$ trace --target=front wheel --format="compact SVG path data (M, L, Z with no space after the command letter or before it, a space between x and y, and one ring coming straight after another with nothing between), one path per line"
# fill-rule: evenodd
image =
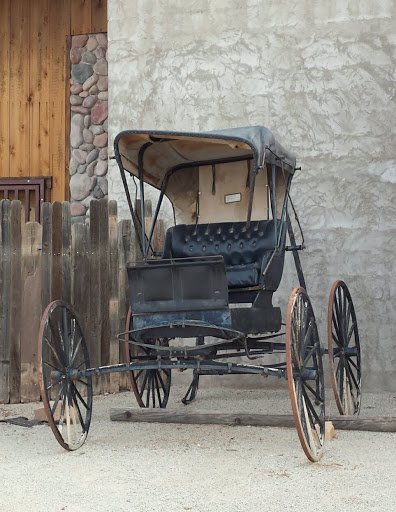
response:
M65 302L58 300L50 303L44 313L40 325L38 344L39 383L44 407L48 422L59 444L67 450L75 450L82 446L86 439L90 425L92 410L92 376L76 378L76 372L90 368L88 351L82 330L76 316L72 310Z
M287 310L286 325L286 360L288 384L294 418L301 445L308 459L315 463L321 458L323 449L325 429L325 411L324 378L322 362L322 354L316 322L311 303L305 290L300 287L294 289L290 297Z
M153 369L143 370L133 370L130 372L131 380L131 385L139 406L143 408L166 408L170 394L171 378L171 369ZM151 349L144 347L139 347L128 342L130 339L130 331L133 329L131 308L129 308L126 321L126 354L127 360L131 363L136 363L149 360ZM168 340L161 338L157 338L152 345L157 345L168 346Z

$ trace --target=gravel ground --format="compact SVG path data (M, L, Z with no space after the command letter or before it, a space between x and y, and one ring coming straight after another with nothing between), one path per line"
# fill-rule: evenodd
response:
M305 459L295 429L252 427L236 427L212 425L187 425L110 422L110 407L136 406L132 393L126 392L113 395L95 397L93 417L87 443L77 452L66 452L57 443L49 427L45 424L29 428L0 423L0 470L1 492L0 511L139 511L206 512L263 511L269 508L273 511L305 511L311 507L319 511L371 511L396 510L396 433L337 431L337 438L327 443L322 461L314 464ZM287 390L255 389L234 390L226 387L200 388L197 400L188 406L190 410L240 412L292 413ZM365 393L361 416L396 416L396 394L369 394ZM33 419L33 411L39 404L0 405L0 418L22 415ZM179 401L187 388L172 385L169 407L185 408ZM335 403L331 403L329 413L333 412Z

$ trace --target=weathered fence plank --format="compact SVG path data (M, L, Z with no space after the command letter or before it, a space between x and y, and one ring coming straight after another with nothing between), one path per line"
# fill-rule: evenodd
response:
M125 332L126 328L126 322L127 312L129 304L128 293L127 263L135 261L134 232L132 221L128 220L122 220L119 225L118 250L119 248L119 266L118 270L119 274L119 289L118 293L120 302L119 303L119 332ZM129 374L125 372L120 374L120 389L131 389L130 378ZM119 345L119 358L120 362L127 362L125 344L121 342Z
M42 207L42 224L43 228L42 232L41 271L42 282L41 295L41 309L43 312L51 300L52 292L52 256L53 252L52 245L52 232L53 228L52 221L52 204L48 203L44 203Z
M70 277L71 273L71 217L70 204L67 202L62 202L62 215L61 224L62 228L61 232L62 236L61 257L61 296L64 301L71 304L71 281Z
M52 206L52 275L51 300L58 300L62 298L62 203L58 202L54 202Z
M88 227L82 223L76 223L72 225L72 250L71 301L74 311L78 319L82 329L85 334L86 340L89 327L89 316L90 312L89 308L90 302L89 294L90 290L89 285L89 257L90 245Z
M109 201L108 235L109 239L108 245L109 247L109 264L108 268L109 284L109 332L110 336L109 343L109 364L113 365L119 363L119 341L115 338L119 331L119 320L120 302L118 294L119 290L118 252L118 234L117 211L117 205L116 201ZM110 376L110 392L115 392L119 390L120 378L120 373L112 373Z
M5 403L9 403L9 391L10 349L8 332L10 332L10 295L11 277L10 273L11 263L10 223L11 209L11 203L7 200L0 201L1 251L0 282L0 296L1 298L0 311L0 402Z
M87 332L87 342L92 366L98 367L101 363L101 337L102 329L101 306L100 291L101 293L100 278L100 205L98 201L91 201L90 206L90 231L89 229L90 243L89 272L89 313L89 324ZM93 390L94 394L100 394L102 389L101 380L101 376L93 376Z
M37 334L39 330L42 308L41 300L42 282L42 271L41 267L42 251L42 225L36 222L22 223L22 247L21 251L22 259L22 301L21 340L21 390L20 397L22 402L27 402L39 400L40 396L38 381L37 354Z
M12 201L11 206L10 220L11 226L10 232L11 260L10 269L11 273L10 280L10 316L9 333L10 359L9 384L10 393L9 398L11 403L16 403L20 402L21 371L21 356L20 331L22 300L21 259L21 226L22 204L20 201Z
M99 260L100 302L99 306L100 308L101 329L100 333L101 343L101 365L108 365L110 358L109 319L109 243L109 224L108 201L102 198L99 202L99 238L100 256ZM110 375L105 373L102 377L102 392L109 392L110 386Z

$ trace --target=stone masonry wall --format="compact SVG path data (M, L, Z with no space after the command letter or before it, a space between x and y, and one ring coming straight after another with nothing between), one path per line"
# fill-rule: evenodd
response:
M71 68L70 93L71 119L70 145L71 149L70 168L70 187L72 222L83 221L89 216L89 205L91 200L107 197L108 189L107 173L108 169L108 151L107 147L108 139L108 76L107 53L107 34L97 34L73 36L70 54Z
M308 0L191 0L108 0L109 67L111 78L110 144L120 129L206 130L260 124L269 127L284 146L295 153L302 168L294 177L292 195L304 230L307 249L301 255L307 286L319 324L322 342L326 343L326 322L328 294L335 279L344 278L352 291L359 322L363 355L363 389L396 390L396 146L395 142L396 96L396 0L367 1L357 0L333 0L327 3ZM289 253L283 279L275 300L284 311L292 288L298 283ZM118 170L112 160L109 197L120 201L124 198Z

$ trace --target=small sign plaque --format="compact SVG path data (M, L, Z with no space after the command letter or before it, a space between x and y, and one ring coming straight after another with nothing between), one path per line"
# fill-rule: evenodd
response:
M236 194L231 194L225 195L225 203L227 204L231 203L240 202L241 200L241 193L234 193Z

